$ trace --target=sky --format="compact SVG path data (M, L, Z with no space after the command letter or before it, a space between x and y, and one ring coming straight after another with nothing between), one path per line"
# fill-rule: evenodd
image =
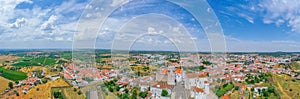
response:
M177 50L181 48L185 50L190 49L202 51L211 51L211 46L209 43L214 41L209 40L205 30L192 14L185 10L182 6L162 0L134 0L130 1L124 0L105 0L105 2L92 4L90 0L0 0L0 49L24 49L47 48L72 48L74 39L78 40L82 42L89 40L95 42L89 45L98 48L124 48L128 47L134 50ZM206 0L216 16L223 30L223 35L225 38L227 52L268 52L279 51L300 52L300 20L300 3L296 0ZM102 29L98 30L101 25L98 18L105 13L110 15L106 19ZM87 31L80 31L81 26L89 27L95 30ZM117 8L111 12L107 9Z

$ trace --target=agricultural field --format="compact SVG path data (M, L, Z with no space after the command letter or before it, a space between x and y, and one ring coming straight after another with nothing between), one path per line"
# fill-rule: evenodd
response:
M14 66L22 67L31 66L39 66L46 65L44 66L50 65L54 65L56 62L56 60L52 58L48 58L42 57L36 58L27 57L23 58L17 59L19 60L15 63L11 65Z
M78 93L76 93L80 90L78 88L76 92L73 91L75 90L71 87L69 88L65 88L63 91L66 97L69 97L71 99L84 99L85 98L84 94L78 95Z
M14 81L19 81L27 78L27 74L23 72L9 70L2 67L0 67L0 72L2 72L1 76L7 79Z
M19 70L22 72L28 73L34 71L38 70L42 70L43 68L44 67L36 66L29 66L27 67L23 67Z
M0 86L1 84L0 89L0 94L6 90L7 87L8 89L8 83L11 82L13 82L0 76Z
M2 98L7 99L5 98L10 99L49 99L50 97L50 93L51 87L57 87L70 86L62 79L56 79L58 80L47 82L49 83L43 84L39 84L36 86L30 89L27 93L27 94L22 93L22 89L26 87L24 86L16 88L13 89L16 90L19 94L19 96L17 96L14 94L4 94L6 95ZM13 93L13 90L9 91L11 92L7 92L9 93Z
M46 99L50 98L50 95L51 87L60 87L69 86L67 82L65 80L61 79L58 79L54 81L51 81L45 84L41 84L34 87L29 91L28 92L25 96L26 99L31 99L29 98L38 99ZM36 89L38 88L39 90Z
M66 99L85 99L85 97L84 93L81 93L79 96L78 92L81 91L82 92L80 89L72 87L66 87L64 88L52 88L51 90L52 96L54 93L55 92L61 92L63 98ZM51 97L53 98L53 96Z
M298 98L300 97L299 93L300 95L300 87L299 85L300 81L298 80L293 79L289 76L284 74L280 75L275 75L271 76L273 77L274 84L276 89L279 91L281 98L286 99L293 99Z
M2 63L6 61L11 61L16 60L20 57L14 56L0 56L0 63Z

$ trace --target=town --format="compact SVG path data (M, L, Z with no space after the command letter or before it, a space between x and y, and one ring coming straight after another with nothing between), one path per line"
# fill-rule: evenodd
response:
M153 52L149 51L142 52L138 51L131 51L129 55L123 54L114 55L114 58L109 50L96 50L95 65L81 63L79 59L72 59L72 52L63 50L39 50L11 51L7 50L2 52L0 58L1 65L0 70L1 81L0 98L29 99L43 98L62 99L67 98L78 99L82 99L86 98L91 99L111 99L115 98L128 99L215 99L219 98L224 99L258 99L263 98L278 99L283 98L285 99L299 97L300 87L296 85L300 82L300 53L285 53L281 52L267 53L227 53L225 58L209 53L193 53L185 52L157 51Z

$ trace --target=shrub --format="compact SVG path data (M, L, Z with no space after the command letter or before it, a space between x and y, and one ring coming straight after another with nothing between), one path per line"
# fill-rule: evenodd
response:
M161 95L162 96L167 96L169 93L168 94L167 90L163 89Z

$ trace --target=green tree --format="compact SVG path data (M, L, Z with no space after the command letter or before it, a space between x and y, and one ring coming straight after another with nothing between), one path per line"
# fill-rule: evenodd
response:
M15 81L15 84L18 84L19 82L20 81Z
M62 99L62 93L60 92L54 92L53 95L55 99Z
M111 93L112 92L114 91L112 87L110 86L109 85L108 89Z
M149 92L141 92L140 91L139 96L143 98L147 97L148 93Z
M274 93L275 88L273 86L269 86L271 87L268 87L268 92L273 93Z
M13 88L13 84L14 83L10 82L8 83L8 87L12 89Z
M239 88L239 86L235 86L235 90L238 90Z
M76 93L79 95L83 94L82 93L80 90Z
M128 94L125 93L121 95L121 99L129 99L129 98Z
M116 86L115 85L116 91L119 91L121 88L122 87Z
M254 91L254 88L252 86L251 91Z
M167 90L163 89L161 95L162 96L167 96L169 94Z
M124 91L127 95L129 91L126 87L126 89L124 89Z
M137 97L137 90L135 89L134 88L131 92L132 96L131 94L131 99L136 99Z

